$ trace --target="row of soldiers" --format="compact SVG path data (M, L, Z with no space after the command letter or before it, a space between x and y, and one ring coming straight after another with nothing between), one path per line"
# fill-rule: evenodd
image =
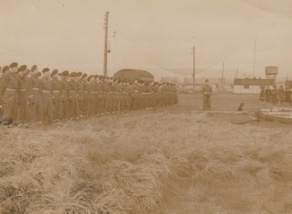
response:
M48 68L44 68L41 73L35 64L30 70L25 64L19 67L15 61L2 69L0 85L0 97L3 115L1 121L5 125L12 125L16 123L22 125L26 125L30 122L50 123L68 119L75 119L86 118L101 114L118 113L123 113L134 110L140 110L153 109L178 104L177 91L175 84L165 83L123 80L116 78L97 75L89 75L79 72L70 72L66 71L60 72L56 69L52 71Z
M262 87L260 94L260 101L264 101L269 103L276 104L284 105L284 103L288 103L286 104L291 105L292 97L292 91L288 85L285 89L283 85L281 85L278 89L277 86L273 86L271 89L269 86L266 86Z

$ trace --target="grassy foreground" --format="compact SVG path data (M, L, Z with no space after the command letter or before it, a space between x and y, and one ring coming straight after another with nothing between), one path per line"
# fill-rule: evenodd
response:
M180 105L156 111L135 112L123 115L113 115L74 122L68 122L59 127L33 127L26 129L0 129L0 214L22 213L35 214L66 214L165 213L189 214L194 213L249 213L270 213L281 214L292 213L292 140L291 126L269 128L251 124L239 125L231 124L229 121L211 117L195 110L194 99L200 101L200 97L180 96ZM221 107L237 97L224 95L220 99L215 97L215 106ZM250 100L244 97L240 98Z

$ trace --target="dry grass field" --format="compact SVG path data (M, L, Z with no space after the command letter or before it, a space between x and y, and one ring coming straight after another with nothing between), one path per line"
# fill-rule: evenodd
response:
M241 125L233 124L225 117L208 116L200 111L201 99L200 95L180 95L179 105L152 111L142 111L119 115L109 115L78 121L69 121L63 124L45 127L32 126L28 128L0 128L0 214L113 214L124 213L135 214L139 213L160 214L214 214L285 214L292 213L292 140L291 126L272 123L272 127L260 122ZM245 102L245 110L256 110L262 105L254 95L215 94L212 100L213 110L236 110L240 102Z

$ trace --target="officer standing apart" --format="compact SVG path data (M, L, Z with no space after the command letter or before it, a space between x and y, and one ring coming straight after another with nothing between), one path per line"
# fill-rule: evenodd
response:
M203 84L201 92L203 96L203 110L206 111L211 110L211 95L213 91L212 90L211 86L209 85L209 81L210 80L206 79L204 84Z

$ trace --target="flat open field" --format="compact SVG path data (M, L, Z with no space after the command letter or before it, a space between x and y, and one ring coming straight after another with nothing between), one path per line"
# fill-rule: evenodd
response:
M28 129L14 128L8 129L1 126L0 133L0 214L7 214L65 214L113 214L117 213L184 214L202 213L241 214L285 214L292 213L292 137L291 126L265 122L259 122L241 125L231 123L228 117L209 116L200 111L202 101L200 95L179 95L179 105L152 111L142 111L119 115L109 115L78 121L69 121L63 124L45 127L32 126ZM244 110L256 110L265 104L258 101L258 96L250 95L216 94L212 97L212 107L216 110L236 110L240 102L245 102Z

